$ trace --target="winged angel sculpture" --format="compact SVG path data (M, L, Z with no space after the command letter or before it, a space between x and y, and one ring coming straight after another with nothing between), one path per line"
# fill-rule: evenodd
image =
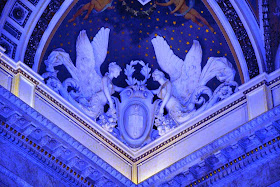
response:
M224 57L210 57L203 69L201 68L202 54L202 50L198 41L194 40L190 51L187 53L184 61L175 55L165 40L162 37L158 36L151 40L154 48L157 60L162 70L169 74L171 80L165 79L163 71L155 70L152 75L154 80L159 82L161 86L159 88L156 92L158 96L162 101L159 111L159 114L163 114L165 107L167 110L169 115L176 121L180 123L201 112L212 106L217 102L229 96L236 91L238 84L234 81L235 71L233 68L231 63ZM213 78L214 76L222 83L216 88L214 92L208 87L206 86L207 82Z
M75 106L79 108L89 116L95 119L101 114L104 113L104 105L108 102L110 107L110 111L113 116L116 113L113 101L111 96L115 90L111 80L119 76L121 69L115 62L109 63L109 71L103 78L99 68L106 58L108 45L109 35L110 30L107 28L101 28L94 38L92 42L90 42L85 30L81 31L77 39L76 46L76 52L77 54L75 67L68 54L62 49L57 49L53 51L45 62L46 66L47 72L42 75L45 79L50 87L61 95ZM64 65L70 73L72 77L67 79L62 83L58 80L57 75L58 71L53 68L59 65Z

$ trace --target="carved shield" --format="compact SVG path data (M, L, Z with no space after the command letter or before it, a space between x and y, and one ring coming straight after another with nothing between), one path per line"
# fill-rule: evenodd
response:
M145 130L147 125L147 121L146 116L147 118L147 112L141 105L137 104L132 104L125 110L124 115L124 121L123 119L125 129L127 133L131 138L136 139L142 136Z
M153 95L149 90L138 90L136 91L130 88L126 88L125 90L120 93L121 98L121 102L117 102L117 108L119 116L118 117L118 125L122 136L128 144L132 147L138 147L142 145L145 141L149 139L149 135L150 135L154 118L154 104L152 103Z

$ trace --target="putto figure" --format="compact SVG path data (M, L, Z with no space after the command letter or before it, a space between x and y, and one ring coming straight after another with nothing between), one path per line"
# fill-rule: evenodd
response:
M87 14L85 15L84 20L88 19L90 13L94 10L97 12L101 12L107 9L114 9L114 6L111 6L112 2L112 0L91 0L91 1L80 8L73 16L68 22L72 22L85 11L87 10Z
M76 62L76 67L72 62L68 53L66 53L63 49L59 49L52 51L45 63L47 67L47 72L42 75L50 87L61 95L71 103L89 116L96 120L100 115L104 113L104 105L109 103L110 109L109 108L111 116L116 113L112 97L111 96L114 92L116 88L118 90L122 88L115 87L112 83L112 79L118 77L122 69L115 62L109 63L109 71L103 78L99 68L106 58L108 45L109 35L110 30L102 28L100 30L94 38L92 42L90 42L85 30L81 31L77 39L76 46L76 51L77 55ZM57 77L57 71L53 68L59 65L64 65L67 69L73 78L66 79L62 84Z
M117 78L120 74L121 70L120 66L117 65L116 62L113 62L109 64L109 72L105 74L101 81L102 87L101 85L101 90L92 95L90 98L81 104L79 103L80 108L82 108L87 114L95 119L99 116L104 113L104 107L108 102L110 107L109 109L111 114L117 113L116 112L116 111L113 100L111 96L115 91L116 88L118 92L121 88L117 87L113 85L112 80L113 78Z
M194 1L196 0L192 0L190 1L192 5L190 7L186 5L186 0L170 0L169 2L165 3L160 3L156 1L156 4L160 6L171 6L173 3L176 7L175 9L171 11L171 14L175 14L173 13L177 12L181 13L177 15L182 16L186 19L189 20L190 20L195 23L201 27L203 27L203 24L207 26L211 31L212 32L214 32L214 30L204 17L202 17L192 6L194 5ZM197 20L199 20L203 23L201 23Z
M185 112L188 110L180 104L179 100L172 95L172 83L166 78L165 77L164 73L157 69L153 72L152 76L154 81L156 81L160 83L160 87L156 90L153 90L153 94L154 92L162 101L159 111L159 115L160 113L162 115L164 112L164 108L166 107L171 116L179 115L174 113L178 113Z
M201 112L212 106L220 100L227 98L233 93L238 85L234 80L235 72L230 62L224 57L210 57L203 69L201 68L202 52L199 42L195 40L191 48L187 54L184 61L176 56L170 48L166 41L162 37L158 36L152 40L152 42L158 63L162 69L169 74L170 80L166 79L163 72L155 70L153 74L153 79L161 84L158 90L154 91L162 101L158 114L162 115L165 107L166 108L170 117L180 123L181 123L187 120L192 116ZM218 86L214 93L210 88L206 86L207 82L214 77L216 77L222 84Z

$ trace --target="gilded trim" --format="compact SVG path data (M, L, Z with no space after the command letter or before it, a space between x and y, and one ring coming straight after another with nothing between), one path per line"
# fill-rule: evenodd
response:
M44 96L52 103L59 107L62 111L66 112L67 114L71 116L84 126L86 129L93 133L93 134L104 142L105 142L109 145L121 156L127 159L133 163L137 162L140 160L145 158L163 147L169 146L177 142L177 140L187 133L191 131L191 130L198 129L206 122L220 114L228 110L239 103L245 100L246 100L246 96L243 96L226 106L213 113L207 117L203 119L172 137L149 150L144 153L136 158L134 158L127 153L122 149L115 144L110 140L105 137L95 129L83 120L77 115L69 109L52 97L42 89L38 87L39 83L39 82L27 74L24 70L20 69L16 70L4 62L5 61L0 60L0 64L2 65L10 71L15 75L19 73L25 77L36 85L36 90ZM243 92L245 95L248 93L265 84L266 84L270 85L280 80L280 76L268 83L264 80L248 89Z
M47 151L42 148L42 146L38 145L14 128L2 121L1 120L0 130L0 134L13 139L17 139L23 147L29 148L29 152L33 152L40 160L47 160L53 164L47 164L50 165L53 169L57 170L57 166L58 167L63 171L58 171L61 173L63 172L63 176L66 178L70 178L70 181L77 181L78 183L82 183L92 187L95 185L85 179L84 175L83 177L80 172L74 169L72 169L67 165L51 154ZM66 177L65 175L66 172Z
M277 137L263 144L258 147L255 148L243 155L227 163L211 172L204 176L199 179L198 179L186 186L186 187L190 187L195 186L200 184L206 180L211 178L214 177L220 173L224 171L228 168L241 162L249 157L250 157L260 151L261 151L266 148L270 145L274 144L279 143L280 139L280 136Z

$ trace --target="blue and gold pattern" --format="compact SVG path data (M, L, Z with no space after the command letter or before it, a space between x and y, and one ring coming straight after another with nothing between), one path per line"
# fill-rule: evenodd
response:
M63 48L66 52L70 54L72 61L75 62L76 56L76 39L80 31L84 29L91 40L101 27L106 27L111 29L107 57L101 68L102 75L106 72L109 63L115 61L123 68L132 60L142 60L150 65L152 69L159 68L151 41L151 39L158 35L164 37L176 55L183 59L190 48L194 39L200 42L203 51L202 66L204 66L209 57L213 56L217 57L226 56L234 65L237 71L234 59L223 35L218 26L205 6L202 1L196 1L195 8L209 23L214 29L214 33L206 26L201 27L189 20L184 19L184 17L171 14L168 7L157 6L155 10L149 17L145 18L137 17L133 16L122 8L122 2L113 0L112 5L115 9L108 9L101 12L91 13L88 19L84 20L86 10L83 15L79 16L71 23L68 22L79 9L89 1L81 0L75 5L58 28L48 47L44 56L43 60L46 60L51 51L58 48ZM155 4L155 0L143 6L136 0L126 1L126 3L135 10L147 10ZM119 79L114 83L120 86L125 86L124 76L122 73ZM151 86L152 88L158 84L148 79L148 87ZM44 64L41 62L40 74L45 71ZM236 81L240 84L240 78L236 76ZM70 74L61 76L63 80Z

